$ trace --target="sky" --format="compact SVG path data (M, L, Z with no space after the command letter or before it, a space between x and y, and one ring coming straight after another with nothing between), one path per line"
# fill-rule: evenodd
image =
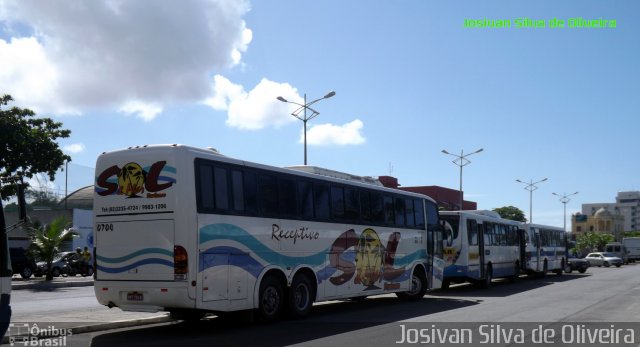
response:
M629 0L452 1L418 0L388 1L324 1L124 0L46 2L31 0L0 0L0 93L14 96L13 106L28 108L62 123L72 134L58 143L72 159L68 169L68 192L93 183L96 157L102 152L143 144L175 143L214 148L228 156L280 167L303 164L303 123L291 115L297 106L276 100L278 96L299 103L315 100L334 90L336 95L313 104L319 115L307 123L308 164L364 176L392 175L404 186L436 185L458 189L459 169L442 150L464 154L483 148L463 170L463 190L467 200L477 201L479 210L514 205L529 215L529 193L517 179L528 182L546 179L533 194L533 216L536 223L563 226L563 204L551 193L568 194L579 191L566 206L568 214L580 211L582 203L614 202L618 191L640 191L638 148L640 92L640 2ZM568 27L570 18L615 20L615 28ZM464 27L465 20L476 22L510 20L511 27ZM544 27L515 27L524 18L543 22ZM46 184L60 191L65 185L65 174ZM565 20L564 28L550 28L551 19Z

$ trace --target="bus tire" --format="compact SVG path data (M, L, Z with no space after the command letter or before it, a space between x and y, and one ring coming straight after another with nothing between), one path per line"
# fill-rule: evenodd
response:
M492 268L491 264L488 264L487 266L486 273L485 277L482 283L482 287L485 288L489 288L491 287L493 278L492 273Z
M308 315L312 307L314 299L314 291L312 287L310 279L304 274L300 273L295 276L288 292L288 308L289 312L293 318L302 318Z
M279 318L282 312L284 304L284 293L282 284L273 276L267 276L261 281L259 292L259 299L258 314L261 321L268 322L272 322Z
M450 280L446 279L445 278L442 282L441 290L445 290L449 289L451 282Z
M518 281L520 274L520 267L519 262L516 262L514 266L514 273L509 279L512 283Z
M396 295L400 299L408 301L415 301L419 300L423 298L426 292L428 284L425 273L418 268L413 271L411 279L411 287L409 291L403 292L397 292Z
M563 258L561 262L561 266L560 268L555 270L556 275L562 275L565 267L565 263Z
M540 274L539 273L540 277L545 278L547 276L548 268L548 264L546 259L545 258L543 265L543 269L541 273Z

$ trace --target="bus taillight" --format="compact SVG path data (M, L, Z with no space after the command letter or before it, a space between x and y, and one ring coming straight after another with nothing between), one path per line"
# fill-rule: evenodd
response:
M188 256L187 252L185 248L181 246L174 246L174 279L182 281L187 280L188 270Z

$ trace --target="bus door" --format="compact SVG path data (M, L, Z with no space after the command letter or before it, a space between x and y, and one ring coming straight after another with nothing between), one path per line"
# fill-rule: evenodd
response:
M526 233L524 229L518 228L517 231L518 238L519 242L520 262L521 271L526 271Z
M475 219L466 219L466 226L468 242L467 255L467 272L474 277L476 277L480 275L481 268L480 263L480 250L479 250L481 242L479 242L479 238L483 237L479 233L479 225ZM479 275L475 276L476 272Z
M429 280L430 288L441 288L444 275L445 261L443 251L443 232L444 228L438 227L432 229L430 228L427 232L427 247L428 251L427 264L427 275Z
M539 230L535 229L534 228L533 238L534 252L533 256L535 256L535 264L534 262L535 270L536 272L540 272L542 270L541 267L540 261L541 257L541 242Z
M480 275L479 279L484 279L486 275L485 258L485 231L484 224L478 224L478 249L479 259Z

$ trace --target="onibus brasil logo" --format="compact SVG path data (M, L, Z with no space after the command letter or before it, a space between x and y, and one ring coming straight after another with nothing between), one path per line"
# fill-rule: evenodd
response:
M35 323L31 324L27 323L10 323L7 332L10 346L67 346L67 337L73 334L72 329L66 328L57 328L53 325L43 326L39 326Z

